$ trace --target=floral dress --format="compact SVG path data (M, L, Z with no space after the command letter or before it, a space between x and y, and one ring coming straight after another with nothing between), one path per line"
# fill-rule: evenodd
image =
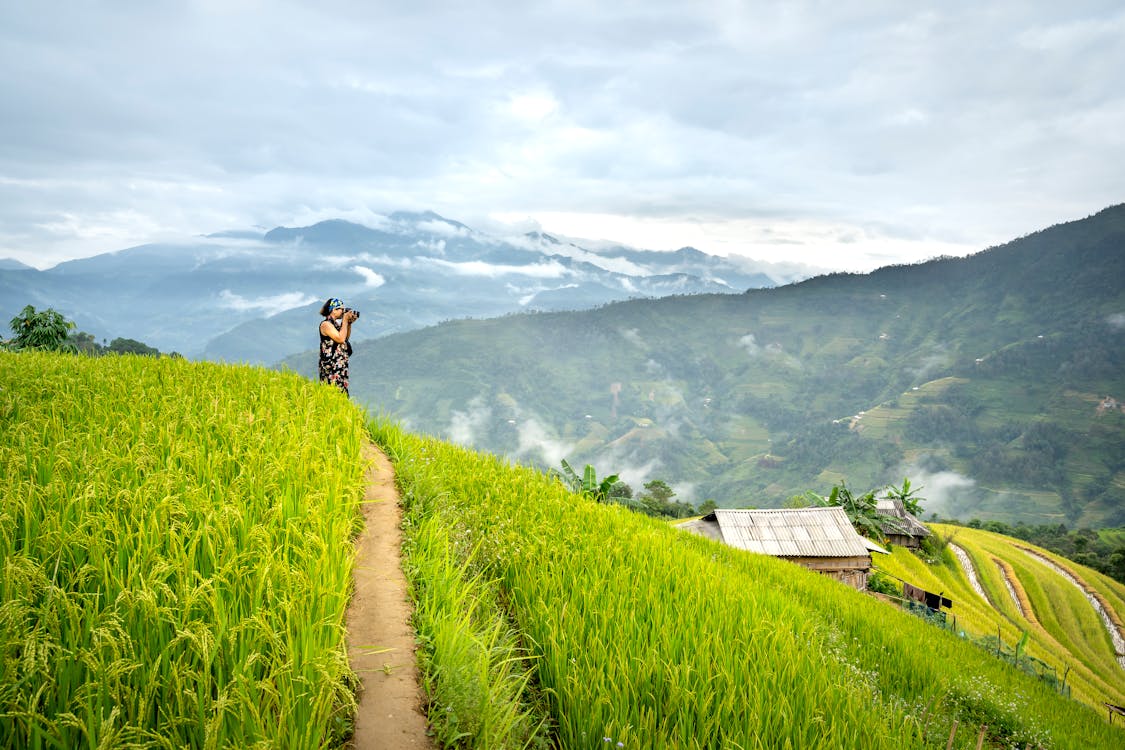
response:
M319 381L334 384L348 395L348 380L349 358L351 351L350 344L346 341L342 344L337 343L321 332L320 337L319 360ZM342 326L342 320L326 318L339 331Z

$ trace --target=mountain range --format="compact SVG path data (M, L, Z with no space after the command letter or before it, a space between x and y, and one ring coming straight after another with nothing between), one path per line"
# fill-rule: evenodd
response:
M356 335L373 338L454 319L492 317L530 310L577 310L629 298L712 292L739 292L752 287L773 286L813 275L815 269L712 256L689 247L673 252L644 251L620 246L592 249L538 232L507 238L489 235L434 213L395 212L372 227L335 219L300 228L279 227L267 232L229 231L200 237L189 243L144 245L63 263L42 272L12 260L0 260L0 319L8 320L26 305L55 308L97 339L124 337L192 357L271 364L288 355L315 347L319 307L327 297L338 297L364 314Z
M714 500L720 507L775 507L808 489L825 494L838 481L860 491L910 478L928 500L924 507L945 517L1092 527L1125 523L1125 204L1079 221L1058 225L964 258L944 258L862 274L835 273L767 289L622 301L583 311L515 315L489 320L460 320L358 343L351 364L351 395L374 412L393 415L411 429L547 468L591 463L599 476L617 473L634 487L657 477L669 483L684 501ZM315 377L314 351L287 359L283 365Z

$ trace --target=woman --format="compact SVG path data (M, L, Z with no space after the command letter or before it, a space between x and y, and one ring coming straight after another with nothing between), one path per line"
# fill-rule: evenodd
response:
M339 298L329 298L322 307L320 313L325 319L320 324L319 331L320 337L319 360L319 381L335 385L348 395L348 371L351 346L348 340L350 336L352 323L358 318L358 313L346 309Z

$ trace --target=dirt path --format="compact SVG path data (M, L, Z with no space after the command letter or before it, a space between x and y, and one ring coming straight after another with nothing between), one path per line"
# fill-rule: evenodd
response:
M401 535L401 513L391 462L379 449L369 443L364 450L364 458L371 462L367 473L364 503L365 529L357 541L357 557L355 571L355 592L347 614L348 643L350 664L362 681L354 737L350 746L356 750L393 750L412 748L433 750L434 745L427 733L427 723L421 708L421 694L415 656L414 634L409 621L411 611L406 582L400 563Z

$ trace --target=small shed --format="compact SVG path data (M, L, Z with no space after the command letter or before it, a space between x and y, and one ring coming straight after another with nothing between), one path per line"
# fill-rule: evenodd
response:
M908 512L900 499L885 498L877 500L877 514L888 518L890 522L882 525L882 529L888 540L893 545L901 546L911 549L920 549L922 539L931 534L930 530L914 516Z
M680 524L679 528L725 543L736 548L782 558L830 576L859 590L865 590L872 565L871 551L887 554L886 550L856 533L843 508L834 507L747 510L739 509L718 509L700 519Z

